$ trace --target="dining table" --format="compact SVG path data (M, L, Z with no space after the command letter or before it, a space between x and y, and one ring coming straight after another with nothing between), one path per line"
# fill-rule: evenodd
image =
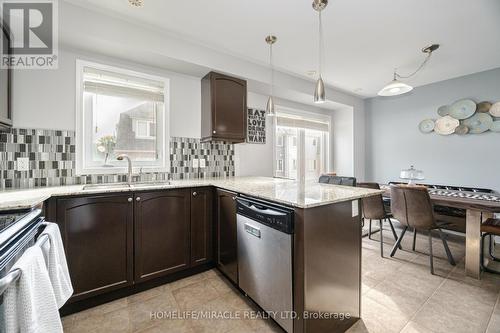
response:
M481 268L480 264L481 246L481 225L486 219L494 217L494 213L500 213L500 201L489 200L451 196L437 194L433 191L430 191L430 198L433 205L438 205L466 210L466 214L465 251L465 268L467 276L477 279L481 279ZM390 185L381 185L381 189L384 191L383 197L390 198Z

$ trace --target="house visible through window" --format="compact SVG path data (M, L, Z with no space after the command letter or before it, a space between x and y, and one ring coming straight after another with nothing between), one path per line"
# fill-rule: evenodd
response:
M301 168L299 168L299 163L303 165L303 169L305 179L316 179L327 170L328 164L328 155L329 123L312 118L279 113L277 117L275 134L277 139L275 150L276 157L275 176L285 178L296 179L300 177Z
M77 117L78 121L77 136L77 173L97 173L116 172L118 168L126 167L125 161L116 161L116 156L120 154L126 154L132 159L134 166L159 170L167 170L167 161L164 153L167 141L166 125L167 115L165 108L165 102L168 81L164 79L108 66L84 62L79 62L78 73L80 78L79 93L80 103Z

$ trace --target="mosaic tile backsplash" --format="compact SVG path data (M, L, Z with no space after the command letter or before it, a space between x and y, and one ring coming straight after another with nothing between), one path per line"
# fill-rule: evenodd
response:
M122 174L102 175L75 175L75 131L29 129L13 128L0 132L0 189L11 188L26 188L80 184L121 182L126 180L126 176ZM170 172L144 173L140 176L140 181L157 180L167 180L188 179L214 177L225 177L234 176L234 148L233 144L222 142L210 142L202 143L199 139L172 137L170 141L169 153L171 165ZM30 171L17 171L17 157L29 157ZM206 168L193 168L191 160L196 158L206 159Z

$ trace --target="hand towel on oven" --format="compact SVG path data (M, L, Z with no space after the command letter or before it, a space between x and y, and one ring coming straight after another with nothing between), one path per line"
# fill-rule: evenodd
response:
M21 269L21 276L17 282L8 287L4 294L4 314L6 333L32 333L49 332L54 333L63 332L56 301L41 248L37 246L32 246L25 251L21 257L11 269Z
M70 278L65 255L63 244L59 228L56 223L47 223L47 224L42 234L47 234L49 238L50 242L46 242L42 248L47 259L47 265L50 279L55 296L58 308L61 308L73 293L73 289Z

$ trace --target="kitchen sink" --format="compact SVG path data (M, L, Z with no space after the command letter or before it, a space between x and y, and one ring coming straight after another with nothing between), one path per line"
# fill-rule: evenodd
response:
M132 182L131 187L141 187L139 188L148 187L163 186L167 185L171 185L171 182L169 181L147 181L145 182L139 182L133 183Z
M135 182L130 184L128 183L119 183L97 184L89 184L84 186L82 190L101 190L124 189L141 188L150 187L156 187L160 186L171 185L171 181L146 181L144 182Z
M108 184L89 184L84 186L82 190L98 190L117 189L128 189L132 187L127 183L110 183Z

